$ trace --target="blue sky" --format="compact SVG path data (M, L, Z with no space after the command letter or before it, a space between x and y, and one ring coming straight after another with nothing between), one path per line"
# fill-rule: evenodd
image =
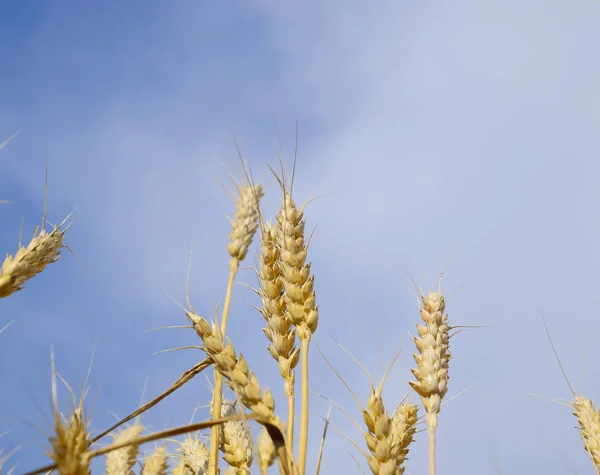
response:
M191 297L195 308L208 317L224 297L228 269L226 247L233 206L218 184L237 161L232 133L266 189L265 214L274 215L280 194L264 163L276 164L278 149L274 120L278 122L287 159L292 157L296 119L301 126L295 199L323 196L306 207L308 227L317 226L310 250L321 317L315 341L366 402L369 381L329 338L334 336L377 376L381 350L386 363L401 345L402 351L384 392L390 409L408 392L413 348L410 337L419 314L407 272L429 285L452 257L444 282L452 324L490 326L464 331L453 340L449 397L476 386L444 406L438 438L439 474L592 473L591 465L580 444L569 409L527 394L566 398L571 396L551 352L540 317L543 309L565 368L577 389L585 358L584 393L593 399L600 394L600 369L591 363L597 358L598 306L600 167L600 60L600 4L596 0L408 2L213 2L4 2L0 10L0 139L23 130L0 154L0 197L15 202L2 208L5 230L0 236L3 251L15 252L22 218L26 240L42 218L45 143L49 154L49 220L57 223L77 207L67 241L89 270L85 271L70 254L0 304L3 321L16 321L0 338L1 414L2 448L18 446L19 472L45 464L46 438L30 424L50 431L49 354L54 346L59 372L79 391L95 344L89 403L96 433L158 393L203 356L194 350L154 355L158 350L197 343L190 330L143 331L152 327L185 323L184 315L164 294L183 300L190 246L194 245ZM229 337L246 356L264 386L272 387L283 411L281 383L262 334L262 317L248 305L257 302L251 291L239 284L235 290ZM188 422L195 406L208 400L206 379L201 377L145 415L143 422L152 431ZM360 417L352 399L314 349L311 387ZM348 441L332 430L326 444L323 473L358 473ZM412 475L426 473L426 437L419 433L407 466ZM311 429L318 441L328 404L314 396ZM334 411L333 423L362 445L360 435L339 411ZM254 274L245 269L237 280L254 285ZM308 453L312 468L318 450L315 442ZM68 393L61 392L61 403L68 408Z

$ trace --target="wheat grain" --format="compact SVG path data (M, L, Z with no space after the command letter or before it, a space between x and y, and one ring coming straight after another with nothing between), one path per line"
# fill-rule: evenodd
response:
M129 446L109 452L106 457L106 475L132 475L134 466L139 449L139 445L129 445ZM138 437L143 430L143 426L136 422L135 424L121 431L117 434L113 436L113 443L118 444L132 441Z

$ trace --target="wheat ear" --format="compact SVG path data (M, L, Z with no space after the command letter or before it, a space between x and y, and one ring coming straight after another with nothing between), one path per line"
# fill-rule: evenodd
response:
M271 355L278 363L280 373L284 381L284 391L288 400L287 441L291 449L293 449L293 436L295 409L295 368L299 361L300 349L295 347L296 337L296 331L285 311L285 304L283 298L283 284L280 274L280 253L277 244L276 230L267 222L262 228L261 237L261 253L259 257L260 267L257 272L260 285L258 293L262 301L262 307L259 309L267 324L263 331L270 342L268 350Z
M290 194L282 184L283 195L282 205L277 217L277 234L280 257L280 274L284 290L283 297L286 309L285 314L295 327L301 343L302 406L301 413L298 458L299 474L304 475L306 466L306 461L308 437L309 393L309 378L308 355L310 341L318 325L318 312L314 288L314 278L310 272L310 263L306 263L308 244L305 240L304 230L305 222L302 208L297 208Z
M163 446L159 446L147 457L142 467L141 475L167 475L168 461L167 449Z
M412 354L418 367L411 370L417 381L408 383L420 395L425 409L428 427L429 463L429 475L436 475L436 430L438 422L437 415L440 411L441 402L447 391L449 364L451 356L449 352L449 332L448 317L445 313L445 299L441 292L429 292L427 296L421 296L422 306L420 310L421 317L425 325L417 325L419 337L414 337L414 341L419 354Z
M240 263L247 255L248 249L257 230L259 218L259 202L264 193L261 185L249 185L240 187L236 185L238 192L238 198L234 218L231 222L232 230L229 235L230 241L227 249L231 257L230 264L230 271L221 321L221 336L225 337L227 325L233 285ZM218 455L221 426L215 425L211 431L210 454L209 471L210 475L217 475L218 469ZM220 373L215 371L215 381L213 395L213 413L218 416L221 412L222 388L223 382Z
M4 298L22 289L25 282L43 271L47 265L56 262L60 257L61 248L65 247L63 243L64 235L67 229L61 229L61 226L56 227L48 234L43 227L40 231L36 230L32 239L25 248L19 242L19 248L14 256L8 254L5 259L0 270L0 298Z
M133 475L133 469L139 450L139 445L128 445L128 446L108 453L106 457L106 475ZM137 439L143 430L143 425L136 423L124 429L117 434L113 436L113 444L118 444L131 441Z

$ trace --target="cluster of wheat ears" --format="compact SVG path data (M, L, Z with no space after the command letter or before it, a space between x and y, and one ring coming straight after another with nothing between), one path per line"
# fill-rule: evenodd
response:
M244 184L236 184L237 203L228 245L230 271L222 313L211 321L199 315L187 300L187 308L182 308L190 327L201 340L206 358L181 375L166 391L95 437L90 434L84 407L85 390L68 415L59 412L56 393L57 373L52 363L54 414L54 434L50 437L48 455L52 463L28 474L47 473L56 469L62 475L90 474L92 458L105 455L105 473L113 475L133 474L138 466L142 475L193 475L225 473L250 474L253 463L263 475L271 469L287 475L302 475L306 473L309 413L309 348L319 323L319 311L315 291L315 280L308 257L309 238L305 230L304 206L297 206L292 196L294 172L288 180L282 162L281 173L273 171L282 191L281 207L273 222L264 219L259 206L264 193L262 186L255 184L247 167ZM370 472L382 475L403 474L405 462L419 425L427 432L429 475L436 474L436 431L442 403L448 388L450 355L449 342L454 330L448 320L444 295L439 289L420 296L420 321L416 326L413 380L408 384L420 399L423 408L404 399L391 408L384 401L382 393L387 374L361 398L349 388L362 411L362 425L354 421L364 437L364 449L357 442L353 444L365 457ZM243 356L226 337L233 286L240 264L247 256L256 232L260 237L256 290L261 302L255 307L264 319L268 351L277 363L287 401L287 410L283 420L276 411L275 402L269 389L263 389ZM199 374L212 368L214 372L213 396L210 405L211 420L146 435L138 417ZM0 297L4 298L22 289L27 280L42 272L59 259L66 231L65 222L46 231L45 210L42 224L26 247L20 243L14 255L7 255L0 272ZM589 454L596 472L600 474L600 414L590 400L572 390L574 401L569 403L578 421L584 448ZM174 451L168 452L166 442L177 435L183 437ZM324 431L317 460L316 474L320 469L326 431ZM298 414L296 399L296 367L300 367ZM155 442L154 451L141 453L141 445ZM113 442L99 447L95 444L109 434ZM10 457L0 454L0 470ZM225 398L224 382L231 392L232 400Z

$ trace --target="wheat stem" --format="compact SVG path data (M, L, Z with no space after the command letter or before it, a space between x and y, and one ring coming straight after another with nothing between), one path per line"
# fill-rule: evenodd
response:
M300 475L305 475L308 438L308 426L309 404L309 384L308 354L310 339L304 337L301 341L301 363L302 367L301 372L302 382L300 435L298 455L298 463Z
M225 299L221 321L221 338L224 339L227 325L233 285L239 266L239 260L233 257L230 261L230 271ZM209 459L209 468L208 473L211 475L217 475L218 471L219 444L221 427L218 425L214 425L211 430L210 454ZM219 418L221 413L223 378L221 374L215 369L215 373L214 377L215 381L213 397L213 406L212 408L213 418Z
M429 475L436 475L436 434L437 418L437 414L427 413L428 429L428 455Z
M293 391L288 397L288 409L287 432L287 439L289 444L290 450L293 450L293 437L294 433L295 413L295 395Z

